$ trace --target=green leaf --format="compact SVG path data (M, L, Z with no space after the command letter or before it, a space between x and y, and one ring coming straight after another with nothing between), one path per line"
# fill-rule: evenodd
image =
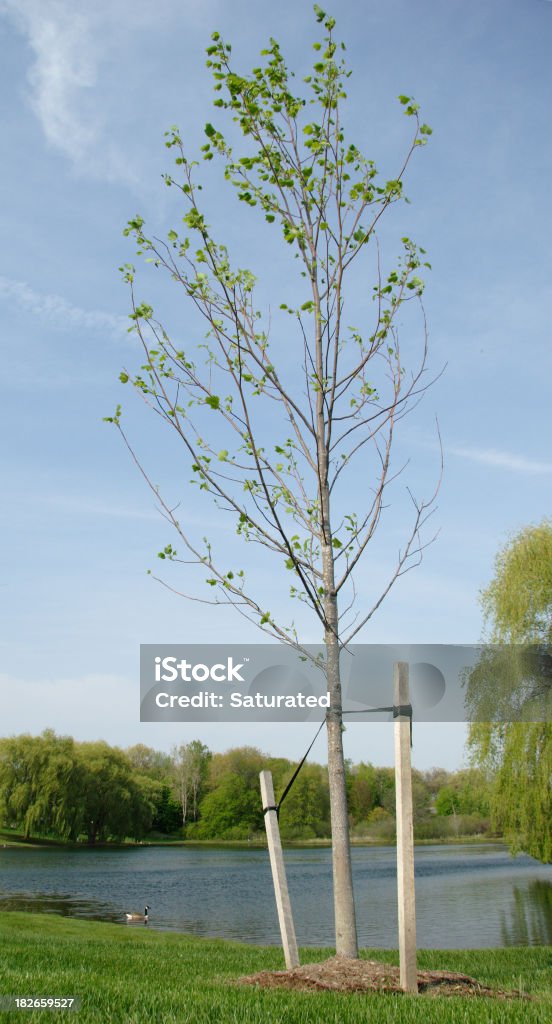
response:
M220 398L217 396L208 396L205 400L205 404L209 406L213 409L216 410L220 408Z
M121 414L122 406L117 404L115 413L113 416L103 417L103 422L112 423L116 425L119 425Z

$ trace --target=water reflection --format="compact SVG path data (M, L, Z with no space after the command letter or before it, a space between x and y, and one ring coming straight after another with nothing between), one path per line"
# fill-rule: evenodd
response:
M507 915L503 910L501 914L501 926L502 946L552 945L552 884L538 879L530 882L525 886L514 885L512 905Z
M108 903L102 905L100 901L94 900L75 899L65 894L50 894L38 893L34 894L14 893L8 896L0 895L0 912L11 911L17 911L37 913L50 913L68 917L77 917L95 920L118 922L122 920L121 915L116 913Z

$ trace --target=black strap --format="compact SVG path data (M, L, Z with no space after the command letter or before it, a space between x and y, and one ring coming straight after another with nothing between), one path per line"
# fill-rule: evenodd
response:
M410 745L413 746L412 738L413 728L412 730L413 716L413 712L412 705L410 704L387 706L385 707L348 710L341 711L343 715L352 714L368 714L382 712L392 712L394 719L400 716L408 717L410 721Z
M304 756L298 765L293 775L287 785L280 799L276 808L278 815L282 804L289 792L305 762L322 728L325 723L325 719L323 719L315 735Z
M342 711L342 715L349 714L368 714L380 712L395 712L395 706L385 706L387 707L372 708L368 708L351 710L346 710Z
M408 704L395 706L393 709L393 717L394 719L400 716L408 717L410 724L410 746L412 749L413 741L413 711L411 703Z
M403 705L398 705L393 707L393 718L396 718L400 716L408 716L412 721L412 715L413 711L411 703Z
M341 715L382 713L385 712L392 712L394 719L400 716L407 716L410 721L410 743L412 747L412 728L413 710L411 704L404 704L375 708L371 708L352 710L342 710ZM264 816L269 811L276 811L278 817L281 806L292 787L304 764L325 723L325 718L320 724L315 736L293 774L277 804L269 806L263 809Z
M394 719L402 715L411 719L411 747L412 745L412 705L392 705L388 708L363 708L362 710L358 709L354 711L345 711L341 713L344 715L375 715L377 712L392 711Z

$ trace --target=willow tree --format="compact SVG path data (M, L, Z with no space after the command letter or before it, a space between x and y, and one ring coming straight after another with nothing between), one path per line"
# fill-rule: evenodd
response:
M544 862L552 862L552 727L550 723L552 708L551 668L552 618L552 523L545 520L538 525L525 528L506 543L496 557L494 578L480 595L491 643L524 645L509 661L510 674L515 678L508 680L508 672L493 673L491 650L491 671L475 674L469 685L468 694L473 716L479 719L470 728L469 742L473 760L487 771L491 780L491 813L495 827L503 831L513 852L522 850ZM498 706L503 718L505 698L515 708L517 691L521 691L528 706L528 721L492 722L493 708ZM501 689L505 678L509 689L505 696Z
M403 179L409 160L430 134L410 96L398 97L413 127L395 177L386 181L355 144L345 138L341 112L348 75L340 45L334 39L335 20L315 6L323 37L314 43L315 64L298 88L277 43L272 38L258 66L245 76L234 68L230 45L214 32L207 54L216 94L214 105L230 125L225 137L219 125L207 123L199 161L190 158L176 127L166 133L166 145L175 155L176 172L163 176L183 205L182 228L161 239L150 235L141 216L133 217L126 229L150 262L168 274L205 322L205 339L201 345L176 343L149 303L138 300L133 266L121 268L132 292L132 320L146 359L139 371L122 373L181 442L191 464L193 482L212 497L222 516L232 517L239 537L266 549L280 570L291 577L290 596L308 606L318 623L325 645L324 667L330 699L327 723L337 953L357 955L342 737L339 651L361 632L397 579L421 559L424 544L420 533L435 497L418 501L408 490L411 512L402 545L377 593L355 614L354 572L380 524L389 485L401 470L392 461L392 445L399 422L426 387L427 339L422 304L424 253L409 237L402 237L400 257L385 269L376 231L386 212L403 199ZM290 263L285 292L263 312L255 295L256 277L238 264L207 222L197 167L214 158L223 164L223 181L252 216L265 218L296 263ZM122 429L119 408L110 420L117 426L187 552L181 561L202 566L211 604L230 604L276 640L303 649L296 627L271 610L273 575L267 575L264 593L249 585L244 569L228 566L228 555L206 538L196 539L170 501L158 491ZM409 365L399 346L398 314L408 302L420 303L416 343ZM355 466L354 502L344 481ZM160 557L180 560L171 542ZM369 266L360 276L357 265L366 252ZM361 315L365 326L350 326Z

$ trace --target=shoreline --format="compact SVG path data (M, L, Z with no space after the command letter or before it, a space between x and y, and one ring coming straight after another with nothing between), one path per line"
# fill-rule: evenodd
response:
M146 848L173 848L267 849L267 842L261 839L245 840L227 840L219 839L199 840L195 839L153 840L96 843L91 845L83 842L74 842L44 838L34 838L24 839L19 836L9 839L0 833L0 855L3 850L28 849L39 848L44 849L51 848L59 850L136 850ZM502 836L477 836L469 835L465 836L438 838L426 838L413 841L415 847L429 846L492 845L508 846ZM330 838L282 841L282 848L287 849L317 849L331 848L332 843ZM387 839L352 838L350 847L395 847L396 843Z

